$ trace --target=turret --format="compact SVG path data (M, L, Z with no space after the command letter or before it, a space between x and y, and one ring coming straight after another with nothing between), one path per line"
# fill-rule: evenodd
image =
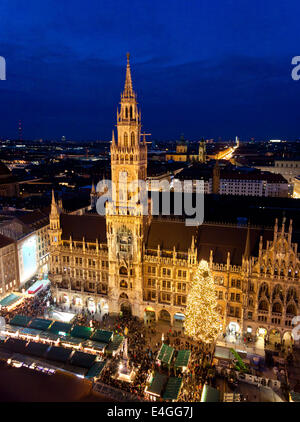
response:
M58 206L55 200L54 190L52 190L52 195L51 210L49 218L50 222L50 226L49 231L50 241L51 245L60 243L61 237L60 216L60 211Z
M91 191L90 194L90 199L91 207L93 210L96 206L97 199L97 195L94 183L94 181L92 181Z
M292 229L293 231L292 225L293 221L291 218L289 224L288 238L288 242L289 246L291 245L292 235Z
M245 260L249 260L250 254L250 226L248 223L247 234L246 239L244 252L243 257Z
M276 242L278 234L278 220L276 217L275 221L274 232L274 243Z

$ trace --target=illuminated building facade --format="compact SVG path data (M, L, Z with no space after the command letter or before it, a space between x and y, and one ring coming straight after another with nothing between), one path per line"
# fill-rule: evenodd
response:
M218 309L222 319L223 332L229 331L264 336L271 333L281 336L290 336L292 317L298 313L299 284L299 256L293 236L291 222L286 232L285 220L279 230L277 220L274 228L254 227L240 227L221 224L203 224L199 226L185 226L185 220L142 215L140 204L131 205L131 197L126 188L126 183L137 179L146 181L147 171L147 148L145 140L141 140L141 119L132 85L130 66L128 56L125 86L121 99L121 107L117 115L117 140L113 132L111 147L111 160L112 180L117 187L111 203L107 207L105 216L94 214L74 215L62 213L53 195L51 208L49 233L51 246L50 275L53 295L58 303L79 311L84 307L96 312L116 314L127 311L146 320L167 320L172 324L180 326L185 310L189 288L199 262L202 258L208 262L213 274L218 302ZM123 182L120 173L125 174L127 182Z
M19 287L18 276L18 266L16 250L15 244L13 240L7 237L0 234L0 299Z

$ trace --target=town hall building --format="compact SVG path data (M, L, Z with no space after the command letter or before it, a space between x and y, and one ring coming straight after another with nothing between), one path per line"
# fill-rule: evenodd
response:
M85 307L102 315L106 313L114 314L129 313L147 321L154 320L168 321L171 325L180 326L185 317L185 311L189 289L199 262L202 258L209 263L214 279L223 332L264 337L271 334L281 339L291 339L292 319L298 314L299 302L299 279L300 257L293 236L292 221L274 222L274 227L259 227L204 223L198 226L187 226L183 218L143 215L141 203L132 204L131 198L121 180L120 173L125 174L128 183L135 180L147 180L147 143L141 133L141 113L138 108L136 95L133 88L128 54L125 85L121 98L120 109L117 113L117 135L113 132L111 146L111 178L116 187L112 200L106 207L105 216L94 212L78 215L63 213L53 195L51 207L49 233L51 246L50 275L52 293L57 302L78 311Z

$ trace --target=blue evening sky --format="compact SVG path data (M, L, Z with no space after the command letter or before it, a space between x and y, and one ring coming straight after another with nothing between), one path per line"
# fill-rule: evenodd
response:
M109 139L116 120L116 110L125 79L126 52L130 51L133 82L142 111L143 129L152 133L152 139L177 139L183 132L188 139L214 138L233 139L237 134L242 139L299 138L300 106L300 82L291 79L292 57L300 54L300 34L299 27L300 1L262 0L85 0L2 0L0 4L0 55L5 57L7 65L7 81L0 81L0 137L17 137L17 122L22 119L24 138L60 139L63 134L69 139Z

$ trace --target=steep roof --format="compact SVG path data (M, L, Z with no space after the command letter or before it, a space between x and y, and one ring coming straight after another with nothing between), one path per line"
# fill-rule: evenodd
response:
M61 214L60 219L62 231L62 240L69 240L71 235L73 240L82 241L83 237L84 237L86 241L95 242L97 238L100 243L106 243L106 222L105 217L95 214L74 215L70 214Z
M0 234L0 248L7 246L14 243L15 242L11 239L5 236Z
M146 235L146 248L151 249L157 249L159 244L161 249L169 250L173 250L174 245L177 251L187 252L191 245L192 240L192 236L196 237L197 233L197 227L193 226L186 226L184 220L176 220L161 219L157 220L153 220L150 225L150 226Z
M247 243L247 227L243 227L208 224L204 224L199 227L197 240L198 258L201 259L209 260L210 250L213 250L214 262L226 264L227 258L227 253L230 252L230 263L234 265L241 265L242 261L242 257L245 250L246 244L249 255L254 256L258 256L258 250L260 237L262 234L264 243L265 245L267 240L273 240L273 231L269 229L265 229L252 227L249 228L249 237Z
M39 210L35 210L31 212L20 212L16 213L16 217L24 224L31 227L38 228L42 227L48 224L49 222L49 216L45 214Z
M241 227L232 225L210 224L206 223L199 226L186 226L184 221L178 220L158 219L152 221L148 230L146 237L146 249L156 249L159 244L161 249L171 251L175 245L177 251L183 252L187 252L191 245L193 235L195 240L195 246L198 251L198 258L201 259L209 260L211 249L213 252L214 262L226 264L227 259L227 255L230 251L230 263L234 265L241 265L242 261L242 257L246 250L248 256L257 256L259 246L260 236L263 236L263 245L266 246L266 240L273 240L273 230L265 228L249 227L245 226Z

